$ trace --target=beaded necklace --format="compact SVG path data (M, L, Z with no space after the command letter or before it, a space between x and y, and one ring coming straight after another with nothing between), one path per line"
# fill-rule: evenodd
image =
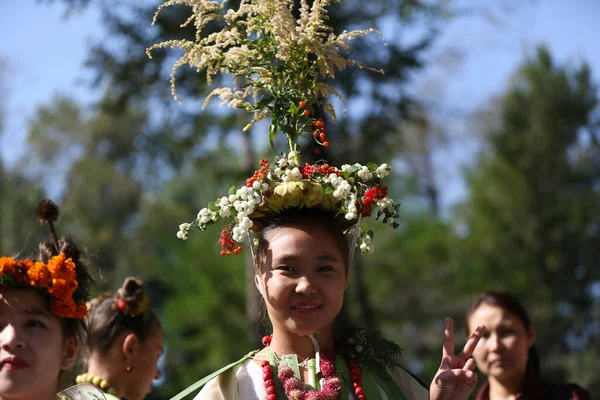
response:
M101 377L86 373L76 376L76 383L80 383L87 382L92 384L100 389L104 392L109 394L115 396L117 395L115 390L111 386L109 382L101 378Z
M329 350L318 351L316 355L319 360L319 369L322 375L322 383L320 392L316 390L317 386L314 379L311 385L305 384L295 376L294 370L284 362L281 358L271 351L271 353L276 361L278 370L277 377L283 386L287 400L336 400L341 390L342 384L341 379L336 376L335 353ZM263 377L264 384L267 394L267 400L278 400L275 386L272 366L270 361L264 360L262 363ZM365 400L367 399L362 386L362 380L360 366L353 361L348 364L350 371L353 391L358 400ZM265 347L269 347L272 339L272 335L263 337L262 343ZM310 369L314 364L307 362ZM316 371L309 371L309 381L311 373Z

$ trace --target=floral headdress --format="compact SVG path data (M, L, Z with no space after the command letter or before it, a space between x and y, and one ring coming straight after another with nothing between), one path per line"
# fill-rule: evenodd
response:
M270 118L269 139L272 146L275 135L280 131L287 136L289 150L272 160L261 160L259 169L246 182L245 186L231 188L227 196L222 196L199 211L195 221L181 224L177 236L185 240L194 226L202 230L215 223L225 223L219 242L222 247L221 255L238 254L250 232L259 233L266 219L287 209L316 207L329 212L347 227L346 234L353 231L362 253L373 252L372 233L361 229L361 220L373 216L394 228L398 227L398 204L388 197L388 188L380 183L392 171L388 164L348 165L337 168L324 163L302 164L297 143L301 137L311 138L324 147L329 147L324 120L313 116L314 111L321 108L337 122L336 113L328 97L334 96L344 101L334 88L322 82L323 78L334 79L336 71L355 65L361 68L369 67L346 57L351 39L377 31L373 29L345 31L337 36L327 24L329 0L300 1L298 7L295 0L242 0L238 9L226 9L225 1L195 0L168 0L158 8L154 21L163 8L175 4L186 4L192 7L192 14L182 27L193 23L197 31L195 41L171 40L149 47L148 54L155 48L180 47L185 53L175 64L171 76L173 96L177 99L175 75L178 68L186 64L206 72L209 84L214 75L221 73L243 78L244 86L215 88L207 97L204 105L217 94L224 104L253 113L254 117L244 130L263 119ZM217 24L221 29L204 36L204 31L209 23Z
M46 263L29 259L17 260L11 257L0 257L0 288L31 288L39 290L50 297L50 311L59 318L66 318L83 319L88 313L86 302L88 295L86 288L81 286L77 278L77 267L74 261L62 252L52 258ZM55 204L48 200L43 200L37 210L38 220L49 224L56 247L58 248L58 242L53 223L57 219L59 211Z

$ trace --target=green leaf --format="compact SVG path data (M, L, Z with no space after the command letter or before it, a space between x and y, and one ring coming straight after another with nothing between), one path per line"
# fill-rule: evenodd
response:
M269 138L269 142L272 149L274 147L274 143L273 140L277 132L277 130L276 125L272 123L270 126Z
M231 186L228 192L229 195L234 195L236 193L237 189L235 185L233 186Z
M378 167L378 165L374 163L370 162L372 163L368 163L367 166L368 167L370 171L376 171Z
M274 96L269 96L265 98L264 98L257 103L255 107L256 109L260 109L264 108L272 102L274 98L272 97Z

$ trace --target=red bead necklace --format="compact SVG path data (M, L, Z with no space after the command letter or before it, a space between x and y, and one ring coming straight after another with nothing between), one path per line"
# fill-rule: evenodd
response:
M321 358L321 369L323 373L324 383L321 392L303 389L305 386L299 379L295 378L291 369L281 363L278 377L284 386L288 399L309 400L325 400L336 399L341 389L341 380L335 376L335 357L332 353L329 358L327 352L323 352L324 357ZM272 367L267 359L262 362L264 384L267 394L267 400L277 400L277 396L274 381ZM353 361L348 364L350 369L351 379L355 395L358 400L366 400L362 382L360 367L356 362ZM262 344L266 347L270 345L273 336L271 335L262 338Z

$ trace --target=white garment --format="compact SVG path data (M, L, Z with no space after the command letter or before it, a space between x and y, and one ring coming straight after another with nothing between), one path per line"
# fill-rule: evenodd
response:
M235 368L235 379L237 383L237 391L233 386L233 382L224 382L220 381L223 375L217 377L208 382L193 400L264 400L268 397L264 386L263 373L262 368L254 361L251 359ZM412 376L405 371L399 368L388 369L388 372L404 394L407 400L429 400L429 395L427 389L423 388ZM348 400L355 400L352 389L348 388ZM388 398L381 388L379 388L383 400L394 400ZM234 391L238 393L230 393Z

